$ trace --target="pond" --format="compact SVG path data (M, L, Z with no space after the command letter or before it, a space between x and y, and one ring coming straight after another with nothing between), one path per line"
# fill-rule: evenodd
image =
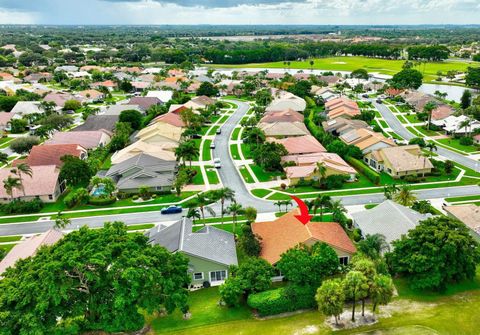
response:
M427 84L423 84L418 90L421 92L433 95L437 90L443 93L447 93L447 99L449 100L453 100L457 102L460 102L461 97L464 91L468 89L469 90L474 91L465 87L449 85Z

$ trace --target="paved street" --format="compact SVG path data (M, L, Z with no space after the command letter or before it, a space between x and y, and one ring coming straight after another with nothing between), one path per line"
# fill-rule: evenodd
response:
M391 128L396 133L407 140L416 137L416 136L409 132L401 122L397 118L388 107L383 104L379 104L374 101L372 101L373 104L377 109ZM438 154L469 168L478 171L479 166L478 162L472 159L457 153L441 147L437 145L437 152Z
M228 142L233 130L247 112L249 107L246 103L239 101L234 101L239 107L222 126L222 134L217 136L215 140L216 148L213 153L214 158L220 158L222 166L219 170L220 177L224 186L234 190L238 202L244 206L253 206L261 213L269 213L278 211L273 202L258 199L249 193L229 154L229 147ZM122 221L128 225L146 223L166 222L178 220L183 214L169 215L161 215L159 211L109 215L72 219L72 224L66 229L74 229L84 225L92 227L101 227L105 221ZM473 195L480 194L480 187L475 185L469 186L429 189L414 191L419 199L436 199L448 197ZM39 222L33 222L9 224L0 224L0 236L6 235L32 234L46 231L53 226L53 221L43 221ZM383 193L333 197L339 199L346 206L383 202L384 198ZM385 106L379 104L378 108L386 120L397 133L402 136L407 135L413 137L398 121L394 115L385 111ZM216 213L220 213L220 206L218 203L211 206ZM400 127L394 122L397 121Z

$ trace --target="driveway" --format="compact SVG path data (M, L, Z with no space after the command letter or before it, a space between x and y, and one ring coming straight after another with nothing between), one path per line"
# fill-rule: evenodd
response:
M389 108L382 104L379 104L374 101L372 101L373 104L377 109L393 131L408 141L416 136L408 131L405 127L397 118L392 112ZM479 165L478 161L472 159L452 151L439 146L438 145L436 153L442 156L447 158L473 170L478 171Z

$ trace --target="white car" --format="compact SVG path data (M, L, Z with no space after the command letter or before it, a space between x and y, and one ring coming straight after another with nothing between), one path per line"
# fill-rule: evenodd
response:
M215 149L215 144L213 141L210 145L210 149Z
M214 161L214 167L217 168L221 168L221 162L219 158L215 158Z

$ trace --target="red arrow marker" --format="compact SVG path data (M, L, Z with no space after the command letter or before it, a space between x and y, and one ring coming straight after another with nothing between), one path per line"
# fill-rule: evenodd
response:
M297 203L300 210L300 215L295 215L296 218L305 225L306 224L311 220L312 216L310 215L309 214L308 208L304 202L302 200L295 196L290 195L293 200Z

